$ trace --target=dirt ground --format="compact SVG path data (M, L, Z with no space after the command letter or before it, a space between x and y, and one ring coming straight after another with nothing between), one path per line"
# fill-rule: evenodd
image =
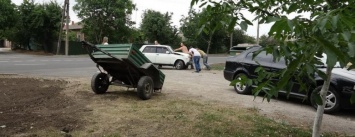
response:
M137 129L136 126L144 125L144 121L140 120L139 117L134 117L123 115L143 103L155 103L159 105L159 100L190 99L218 102L219 105L230 105L239 107L256 109L262 114L275 120L280 122L294 124L309 128L312 126L315 110L305 103L298 100L275 99L270 102L262 101L262 97L256 97L244 95L239 95L235 93L233 87L229 86L229 82L224 79L222 71L203 71L200 73L195 73L191 70L183 70L179 71L172 69L162 69L166 77L162 93L155 95L149 101L141 101L134 92L126 92L126 89L114 89L110 88L108 93L102 96L94 95L90 88L91 73L88 77L64 78L47 78L45 79L26 76L8 75L0 75L0 136L38 136L37 130L49 128L57 132L65 133L83 130L93 136L101 136L108 131L113 132L116 130L126 131L125 136L140 136L131 131L140 131L145 129ZM322 131L333 132L345 133L351 136L355 136L355 120L354 111L345 111L335 115L324 115ZM94 124L100 122L105 123L104 127L99 128ZM116 125L123 122L124 125ZM125 92L116 92L122 90ZM96 119L87 119L92 117Z
M62 92L68 82L61 80L53 80L33 78L21 77L5 75L0 75L0 136L6 136L24 133L38 130L49 127L55 128L64 132L69 132L75 129L80 129L84 122L77 118L80 117L81 113L85 111L85 105L82 103L75 102L70 98L62 93Z

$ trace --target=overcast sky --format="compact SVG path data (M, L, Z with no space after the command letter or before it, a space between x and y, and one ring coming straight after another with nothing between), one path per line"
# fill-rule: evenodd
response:
M173 24L179 27L180 25L179 20L181 19L182 15L187 16L191 0L132 0L136 5L138 9L137 11L133 11L132 18L132 20L137 22L138 27L142 20L141 16L144 10L150 9L164 13L167 12L172 12L173 14L172 18ZM70 5L70 17L72 21L76 22L80 21L80 20L72 10L72 6L76 4L75 0L69 0ZM254 26L249 26L247 31L246 33L251 36L256 36L257 32L257 25L258 24L254 23ZM263 34L267 34L271 26L272 25L260 25L260 36ZM20 5L21 4L23 0L12 0L12 2L18 5ZM37 3L47 2L51 0L35 0L36 4ZM245 13L247 17L249 17L251 20L254 16L248 13ZM63 5L64 4L64 0L56 0L59 4Z

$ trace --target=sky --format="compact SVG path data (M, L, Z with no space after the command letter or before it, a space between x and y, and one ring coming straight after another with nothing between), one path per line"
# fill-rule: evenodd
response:
M162 13L171 12L173 13L172 20L174 26L180 27L180 23L179 22L183 15L187 16L190 5L191 0L132 0L134 4L135 3L138 10L134 11L133 11L131 19L137 22L136 27L138 27L141 22L142 18L141 16L145 10L151 9L152 10L158 11ZM81 20L76 16L76 13L72 10L72 6L76 4L75 0L69 0L70 11L69 12L71 21L78 22ZM247 31L246 32L249 36L253 36L256 37L257 33L257 23L253 21L254 25L253 26L249 26ZM259 35L268 34L266 33L270 30L271 26L270 24L263 24L261 25L260 26L260 31ZM244 12L245 16L250 18L247 19L253 19L254 15L250 14L251 13ZM23 0L13 0L11 1L17 5L21 4ZM49 2L51 0L33 0L37 3ZM56 0L60 5L64 5L64 0Z

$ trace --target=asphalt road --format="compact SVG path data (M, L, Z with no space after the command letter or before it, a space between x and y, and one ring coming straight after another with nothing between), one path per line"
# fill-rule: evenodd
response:
M26 74L30 75L51 76L67 77L78 76L90 76L98 71L94 62L90 59L88 55L70 56L55 55L51 56L45 55L33 55L22 53L18 53L7 50L9 49L0 48L0 74ZM226 61L227 56L213 56L213 55L209 57L209 64L218 63L222 63Z

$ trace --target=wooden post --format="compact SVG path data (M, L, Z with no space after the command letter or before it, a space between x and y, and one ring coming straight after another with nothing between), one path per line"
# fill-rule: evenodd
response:
M67 5L66 10L66 35L65 50L65 55L67 55L68 57L69 39L68 35L69 31L69 0L66 0L66 7Z
M56 55L59 55L61 42L61 39L63 31L63 23L66 11L66 9L67 5L66 7L67 0L65 0L65 4L63 5L62 14L60 25L59 38L58 36L57 50Z

